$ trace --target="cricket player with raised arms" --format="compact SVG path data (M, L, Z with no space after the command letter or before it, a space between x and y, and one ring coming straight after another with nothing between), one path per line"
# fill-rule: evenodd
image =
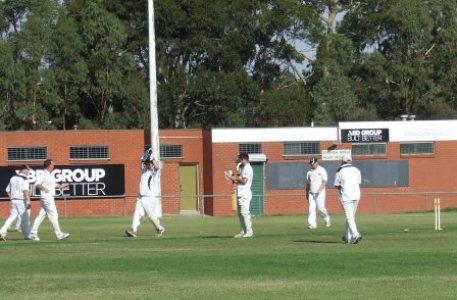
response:
M140 221L142 216L146 215L154 225L157 237L161 237L165 231L165 227L161 226L159 218L160 214L159 210L160 206L160 200L154 188L160 168L156 152L151 148L145 152L141 158L141 173L139 187L139 195L138 195L132 222L132 227L125 232L128 237L137 237L137 230L140 225Z

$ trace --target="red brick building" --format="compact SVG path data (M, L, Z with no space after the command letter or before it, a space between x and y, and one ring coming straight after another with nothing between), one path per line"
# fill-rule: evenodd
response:
M453 157L457 142L456 121L442 121L343 122L337 127L323 127L190 130L159 130L162 162L161 189L164 214L176 214L192 212L216 216L234 214L230 198L234 188L223 176L224 169L235 169L235 157L240 152L249 152L254 170L252 212L257 215L304 214L308 210L304 195L304 178L310 156L318 156L330 175L327 193L327 205L331 213L342 213L335 191L332 187L334 173L339 164L339 158L345 153L352 153L354 164L361 168L363 180L362 199L359 212L366 213L398 212L433 209L433 198L441 198L442 207L457 205L457 180L451 175L456 166ZM76 131L20 131L0 133L0 184L5 185L17 166L27 162L33 169L40 170L43 159L52 158L60 169L55 176L70 182L72 191L62 191L57 198L58 210L62 216L101 215L129 215L133 212L139 176L139 158L150 143L149 133L138 130L80 130ZM9 201L3 193L0 203L0 216L5 217L9 211ZM33 201L32 213L36 214L39 207L38 201Z

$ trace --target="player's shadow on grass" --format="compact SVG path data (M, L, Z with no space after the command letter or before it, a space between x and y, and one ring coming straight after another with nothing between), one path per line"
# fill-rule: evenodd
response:
M225 236L212 235L208 236L201 236L201 238L206 239L220 239L229 238L233 239L235 237L231 236Z
M333 241L317 240L295 240L292 242L299 243L312 243L321 244L319 243L326 244L338 244L342 242Z

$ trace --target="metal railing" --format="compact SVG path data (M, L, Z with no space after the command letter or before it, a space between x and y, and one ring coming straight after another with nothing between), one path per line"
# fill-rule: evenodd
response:
M433 210L433 202L435 198L440 198L442 208L454 206L457 207L457 191L447 191L445 192L401 192L373 193L363 192L359 207L359 213L369 213L373 214ZM269 214L281 215L281 207L290 214L296 211L295 214L306 213L307 202L304 191L303 193L277 193L255 194L251 201L251 207L259 208L259 211L253 211L254 215L264 215L266 209ZM232 194L214 194L212 195L162 195L162 207L175 207L174 211L179 212L181 197L191 197L196 199L195 214L205 216L205 208L209 201L215 202L217 206L221 206L220 202L226 202L222 205L227 209L231 208ZM121 201L121 209L117 209L123 217L132 214L133 212L136 195L117 195L119 196L94 197L65 197L56 199L57 203L62 202L60 209L63 217L68 217L70 208L72 202L78 199L85 202L88 206L95 205L95 201L109 199L113 201ZM336 190L327 190L326 204L331 213L338 213L342 212ZM8 198L2 197L3 202L7 202ZM36 203L38 199L33 199Z

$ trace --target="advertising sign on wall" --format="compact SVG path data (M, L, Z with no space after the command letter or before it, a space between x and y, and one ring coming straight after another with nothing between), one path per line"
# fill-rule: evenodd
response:
M352 150L350 149L336 149L334 150L321 150L321 159L324 160L335 160L339 161L346 155L347 155L351 156Z
M389 142L389 129L383 128L378 128L376 129L341 129L341 142L345 143L364 143L385 142Z
M125 186L124 165L117 164L111 165L96 165L60 166L56 165L52 173L57 183L68 183L70 188L64 189L56 189L56 198L91 198L122 197L125 192ZM0 190L4 190L1 196L2 200L7 200L5 191L10 179L14 174L19 172L19 167L0 167ZM28 177L31 185L32 197L39 197L39 191L36 190L34 184L39 176L45 171L41 168L32 168Z

